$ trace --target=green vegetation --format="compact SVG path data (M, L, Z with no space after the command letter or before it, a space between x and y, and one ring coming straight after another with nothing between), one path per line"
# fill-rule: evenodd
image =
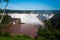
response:
M40 36L36 39L40 40L38 39L45 40L55 40L55 33L49 30L45 29L39 29L38 34Z
M22 37L12 37L14 38L10 37L12 38L0 37L0 40L32 40L34 39L30 39Z
M27 35L16 35L14 36L10 35L10 33L9 32L5 33L0 32L0 40L34 40L34 39Z
M33 40L35 39L28 37L30 36L22 35L23 36L18 35L12 36L8 33L3 34L5 35L0 36L0 40Z
M12 20L11 16L5 15L4 16L0 25L0 30L5 27L9 27L10 23L11 19ZM0 17L1 19L1 15Z
M52 19L48 20L45 20L45 27L47 28L43 29L39 28L38 32L38 36L39 35L37 39L40 40L60 40L60 25L59 27L60 23L60 14L55 15Z
M39 35L37 39L40 40L60 40L60 32L59 31L51 30L53 31L46 29L39 29L38 31L38 35Z
M4 15L3 19L1 24L9 24L12 18L10 17L12 16ZM0 18L1 18L1 17L0 16Z
M13 36L8 33L4 33L0 32L0 40L34 40L34 38L29 37L31 36L25 35L17 35Z

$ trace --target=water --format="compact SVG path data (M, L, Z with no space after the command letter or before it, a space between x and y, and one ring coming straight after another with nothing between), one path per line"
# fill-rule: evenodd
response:
M9 28L9 32L13 35L19 34L24 35L28 35L32 37L38 36L37 35L37 31L39 27L39 25L27 24L14 24L16 25L11 25Z

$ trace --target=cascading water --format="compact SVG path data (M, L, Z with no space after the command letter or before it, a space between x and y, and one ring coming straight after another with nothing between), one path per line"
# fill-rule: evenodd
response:
M31 24L37 24L43 26L40 28L44 29L45 27L44 28L44 23L43 18L42 20L43 17L47 17L44 19L49 19L53 17L55 15L53 14L49 14L51 15L45 14L36 14L32 13L28 14L21 14L13 13L15 14L11 14L9 15L13 18L20 18L21 20L21 22ZM42 15L42 18L41 17Z

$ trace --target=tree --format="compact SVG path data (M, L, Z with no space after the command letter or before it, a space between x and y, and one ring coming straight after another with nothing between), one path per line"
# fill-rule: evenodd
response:
M7 8L9 0L4 0L6 3L5 7L3 11L3 14L0 20L0 25L2 21L5 14L5 9ZM1 0L0 0L0 4L1 2Z
M53 18L49 19L51 20L51 26L52 24L55 29L60 29L60 13L58 14L56 14Z
M43 29L39 28L38 32L37 32L39 36L38 37L37 39L40 40L60 40L60 12L59 14L55 14L55 16L54 16L50 19L49 20L45 20L45 27L47 28Z

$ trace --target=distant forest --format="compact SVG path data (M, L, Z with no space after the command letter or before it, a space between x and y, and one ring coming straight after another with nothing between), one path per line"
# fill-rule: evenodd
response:
M31 12L41 14L60 14L60 10L8 10L6 9L5 13L30 13ZM0 9L0 13L2 13L4 11Z

